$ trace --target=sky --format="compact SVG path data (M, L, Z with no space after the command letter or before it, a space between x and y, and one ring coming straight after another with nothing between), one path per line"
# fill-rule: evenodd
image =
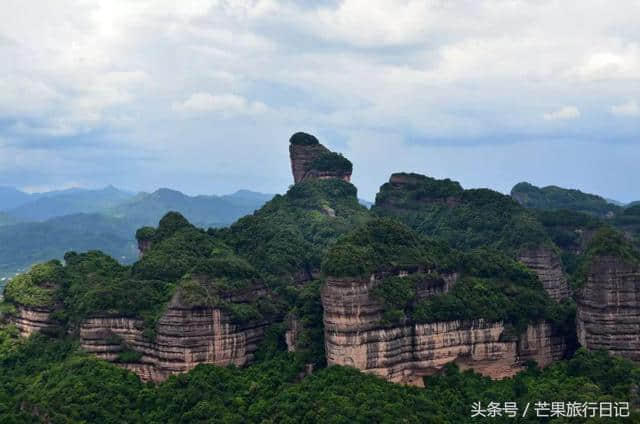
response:
M572 187L622 201L640 200L639 170L640 138L640 0L599 1L449 0L398 1L380 0L309 1L241 0L58 0L54 2L4 0L0 13L0 132L0 183L31 191L79 187L96 188L111 184L125 189L148 191L167 186L191 194L229 193L242 188L282 194L292 182L287 141L296 130L314 133L324 145L347 156L354 164L353 182L362 198L371 199L392 172L408 171L457 180L465 187L487 187L507 193L516 182Z

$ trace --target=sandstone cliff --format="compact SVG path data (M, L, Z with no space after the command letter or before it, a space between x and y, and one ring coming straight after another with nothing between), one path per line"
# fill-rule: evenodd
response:
M617 256L598 256L593 259L588 268L584 284L576 293L577 303L577 329L579 344L589 349L604 349L613 354L640 362L640 267Z
M396 325L383 324L383 306L369 294L379 280L380 276L372 275L370 279L328 278L322 294L322 301L324 309L325 343L328 365L347 365L376 374L395 382L421 383L421 377L436 372L449 362L454 361L464 368L469 367L494 378L511 376L521 369L526 361L532 359L544 366L564 355L566 348L564 339L553 331L550 325L544 322L529 327L526 332L517 337L508 337L501 322L487 322L483 320L438 322L421 324L407 322Z
M536 273L540 281L547 292L554 300L559 301L570 296L570 292L566 274L564 273L561 261L559 256L553 249L544 247L530 248L523 251L518 255L518 260Z
M220 365L234 364L240 366L250 362L268 323L263 321L244 324L235 324L221 309L209 307L196 308L182 305L175 295L166 311L157 323L155 331L155 340L149 340L143 333L143 322L138 319L119 317L97 317L86 320L80 325L79 333L81 344L84 349L108 361L118 361L123 350L132 350L141 354L140 359L132 363L119 363L119 365L136 373L144 380L160 381L172 374L186 372L201 363Z
M19 330L21 335L27 337L37 332L41 331L54 330L56 327L56 323L52 320L51 316L54 311L53 308L47 307L33 307L17 304L19 305L15 305L15 313L8 316L8 321L14 324Z
M289 148L292 171L295 183L311 179L338 178L343 180L349 182L351 177L351 163L340 155L332 152L324 146L312 135L300 132L293 135L290 139L290 144Z

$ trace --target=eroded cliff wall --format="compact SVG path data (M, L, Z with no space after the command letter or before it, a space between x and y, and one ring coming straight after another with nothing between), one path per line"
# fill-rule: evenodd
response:
M227 314L217 308L195 308L181 306L175 298L156 325L155 340L149 340L143 333L143 322L139 319L106 317L86 319L80 327L79 334L82 347L89 352L109 361L118 361L122 350L131 349L143 355L134 363L124 363L120 365L135 372L144 380L160 381L172 374L186 372L201 363L220 365L236 364L241 367L251 361L268 323L264 321L240 325L232 322Z
M518 256L518 260L536 273L540 281L547 292L554 300L559 301L570 296L570 291L568 282L559 255L553 249L544 247L540 247L533 249L528 249L522 252Z
M602 256L594 259L589 266L584 284L576 293L577 305L577 326L578 340L581 345L589 349L604 349L612 353L636 361L640 361L640 267L626 262L622 258L611 256Z
M17 304L15 313L9 316L8 320L17 327L22 336L27 337L37 332L55 329L56 325L51 316L53 312L53 308L41 307L31 307Z
M562 358L566 349L565 341L545 322L530 327L518 337L506 337L504 325L500 322L487 322L483 320L438 322L425 324L405 323L395 325L383 324L383 306L369 294L379 280L373 274L370 279L352 279L328 278L322 294L324 311L325 343L328 364L352 366L366 372L370 372L395 382L420 383L421 377L436 372L447 363L454 361L464 368L471 368L493 378L501 378L513 375L521 369L527 360L534 359L542 366Z

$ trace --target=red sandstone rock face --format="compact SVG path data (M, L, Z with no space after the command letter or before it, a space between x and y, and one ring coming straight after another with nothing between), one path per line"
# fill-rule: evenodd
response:
M294 184L303 181L308 171L307 170L310 163L315 159L325 153L331 152L321 144L305 145L290 144L289 148L292 171L294 179Z
M143 354L138 364L117 364L135 372L144 380L162 381L170 375L188 371L201 363L244 366L251 361L258 344L264 335L268 322L259 322L240 325L233 323L227 315L217 308L198 308L184 307L174 298L156 327L156 337L154 341L147 340L142 334L143 322L137 319L127 318L93 318L86 320L81 324L79 333L82 348L101 358L110 361L115 361L123 348L118 339L122 340L126 346Z
M544 322L531 327L516 339L504 337L504 325L500 322L487 322L482 320L441 322L424 324L407 323L394 326L382 325L382 305L369 294L380 279L373 276L368 280L328 278L322 293L322 301L324 310L325 344L328 364L350 366L378 375L395 382L418 382L422 376L431 374L441 369L446 363L454 361L464 368L472 368L493 378L501 378L513 375L521 369L527 360L534 358L542 367L562 357L567 349L563 338L554 333L550 325ZM444 286L440 292L447 291L454 280Z
M305 180L338 178L350 183L351 173L318 171L313 169L309 169L309 164L322 155L331 151L320 143L308 145L290 144L289 148L292 172L294 179L294 183L298 183Z
M523 252L519 255L518 260L536 273L540 281L547 292L554 300L559 301L570 296L570 292L569 285L565 274L563 270L561 261L557 253L549 248L540 247L535 249L529 249Z
M39 307L30 307L22 305L17 305L15 314L9 317L9 321L17 327L21 335L27 337L37 332L50 329L54 329L56 325L51 319L51 315L53 312L53 308Z
M589 349L604 349L615 355L621 356L636 361L640 361L640 268L615 257L597 257L592 263L588 271L585 284L576 292L577 304L577 328L579 344Z

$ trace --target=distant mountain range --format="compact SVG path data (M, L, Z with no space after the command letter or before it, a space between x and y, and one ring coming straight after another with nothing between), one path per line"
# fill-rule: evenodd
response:
M61 258L65 252L72 250L81 251L96 249L104 251L125 263L130 263L138 257L134 235L137 228L148 225L153 227L169 211L179 211L193 223L203 227L217 227L231 224L240 217L253 212L274 196L242 189L230 195L189 196L177 191L163 188L151 193L132 193L110 186L99 190L72 189L45 193L29 194L12 188L0 187L0 279L28 267L34 263L51 258Z
M517 201L525 207L542 210L569 210L603 218L608 217L612 217L623 210L624 206L622 203L609 200L594 194L585 193L579 190L573 189L569 189L556 186L548 186L540 188L527 182L522 182L515 185L511 191L511 196Z
M107 215L133 222L137 225L155 225L164 214L170 210L179 211L191 222L198 226L205 227L212 227L228 225L240 217L257 209L274 196L272 195L242 190L230 195L218 196L188 196L178 191L162 188L150 194L144 193L139 194L120 204L105 211Z
M81 213L92 213L101 212L114 207L134 197L134 194L120 190L112 186L97 190L83 190L79 189L50 193L45 193L36 195L32 195L30 200L11 209L3 209L7 214L20 221L44 221L51 218L72 214ZM0 204L4 203L0 198Z

